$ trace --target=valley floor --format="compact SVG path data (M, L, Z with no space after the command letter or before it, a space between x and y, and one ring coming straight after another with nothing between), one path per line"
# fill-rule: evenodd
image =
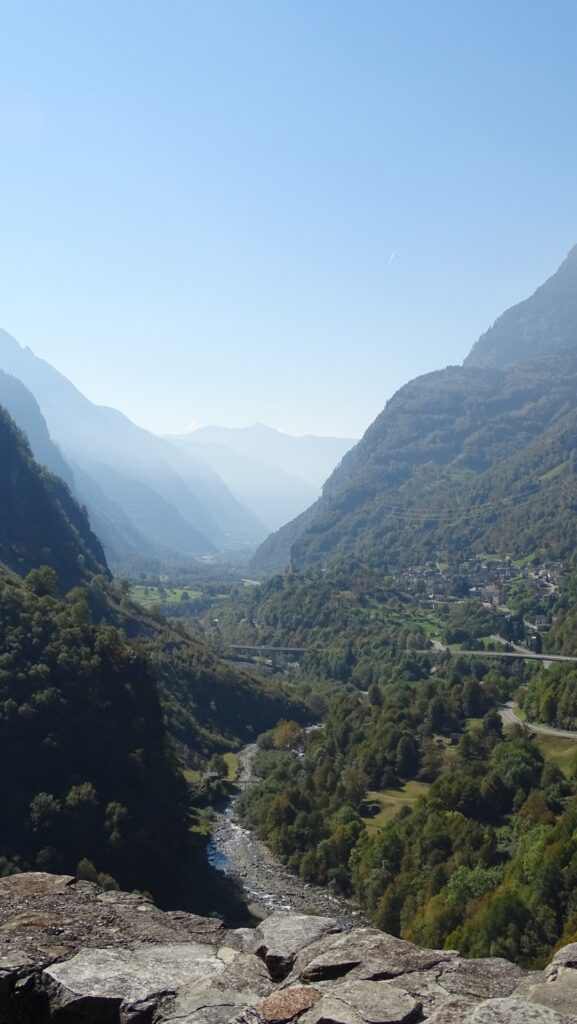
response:
M234 806L241 792L256 781L252 771L252 761L256 752L256 744L249 744L239 754L239 772L237 780L238 791L223 809L218 811L207 856L211 865L237 881L242 886L251 912L260 917L277 910L316 914L328 914L359 923L363 916L353 903L332 895L325 889L306 882L287 870L264 844L239 824Z

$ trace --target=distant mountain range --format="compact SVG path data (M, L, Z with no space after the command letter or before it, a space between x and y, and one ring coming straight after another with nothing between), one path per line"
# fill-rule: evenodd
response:
M93 404L61 374L5 333L0 331L0 367L18 378L34 395L46 420L51 436L69 463L73 463L106 495L106 503L99 503L97 489L91 486L86 496L79 492L97 521L105 544L113 558L118 555L127 516L139 537L161 557L169 555L192 556L215 551L219 547L250 543L264 536L266 531L253 514L239 503L206 463L180 454L170 444L138 427L117 410ZM120 520L115 512L115 505L122 510Z
M505 312L474 346L462 367L453 367L420 377L397 391L354 449L350 450L328 479L318 502L265 541L254 558L255 569L270 572L282 570L290 560L296 568L336 562L387 567L417 563L443 556L458 558L461 553L496 551L555 557L572 555L576 543L577 473L577 251L575 247L557 272L533 296Z
M70 488L74 489L74 477L71 469L59 448L51 439L46 421L34 396L18 379L0 370L0 404L9 414L15 423L25 433L36 460L67 483Z
M167 438L182 450L207 460L234 494L271 530L275 530L292 519L317 499L323 482L348 449L355 443L352 439L346 439L308 435L300 437L292 436L261 424L239 429L212 427L200 428L188 434Z
M215 443L224 445L245 456L276 467L289 474L299 477L318 490L347 451L356 443L356 439L318 436L314 435L292 436L262 424L258 423L248 428L224 428L212 426L197 429L187 436L202 444Z
M178 438L162 439L135 425L119 411L90 402L66 377L0 329L0 402L28 436L35 458L65 480L89 510L91 521L104 545L109 561L116 563L135 556L170 561L254 547L272 528L277 528L315 500L324 473L337 463L350 442L327 438L292 438L264 426L238 431L211 428ZM212 434L228 438L228 444L213 439ZM303 471L295 474L285 466L294 466Z

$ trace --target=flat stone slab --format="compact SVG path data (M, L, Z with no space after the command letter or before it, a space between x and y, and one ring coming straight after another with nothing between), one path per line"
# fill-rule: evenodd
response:
M554 956L550 965L546 968L545 972L547 976L555 976L560 970L569 968L573 969L577 969L577 943L570 943L559 950Z
M163 1004L162 1013L159 1020L181 1024L228 1024L232 1017L247 1007L260 1002L272 992L273 984L263 961L256 956L233 951L230 947L222 946L217 954L224 962L224 969L202 977L179 988L173 999Z
M281 980L290 972L297 954L323 936L340 930L337 922L334 918L277 912L259 924L255 932L253 943L248 947L250 951L263 958L273 979Z
M312 986L293 986L274 993L254 1007L263 1024L284 1024L293 1020L316 1005L321 999L321 993Z
M571 1016L571 1024L577 1024L577 969L565 969L553 979L532 984L528 981L522 983L516 991L516 995L536 1004L544 1006L563 1014Z
M209 946L197 943L144 946L134 950L106 949L83 950L70 959L52 966L43 972L42 979L48 995L51 1014L66 1009L68 1014L75 1007L85 1015L89 1010L95 1020L112 1002L125 1010L147 1002L162 995L172 993L193 980L224 971L226 962L217 956Z
M176 1000L164 1006L161 1011L157 1011L155 1019L163 1024L229 1024L232 1017L258 1001L260 997L256 993L245 990L241 992L224 984L218 984L213 978L206 981L198 982L179 992Z
M304 966L300 957L300 976L302 980L313 982L332 979L343 976L353 971L366 980L382 980L415 971L423 971L443 963L452 964L455 955L443 951L422 949L410 943L372 928L359 928L335 938L321 953L315 956Z
M476 1004L470 998L457 996L450 996L445 1000L441 1006L431 1012L427 1012L426 1017L427 1024L463 1024L468 1014Z
M436 1021L444 1024L443 1015L446 1014L449 1021L456 1021L461 1024L466 1010L470 1009L479 1002L477 998L465 995L455 995L448 992L437 980L439 972L436 968L425 972L412 972L396 978L392 981L384 984L400 987L422 1003L422 1014L427 1021L431 1018ZM458 1016L457 1007L463 1012Z
M473 996L482 999L507 997L513 994L521 981L528 973L521 968L503 958L485 958L468 960L459 958L448 964L443 965L438 981L445 990L452 993Z
M464 1024L573 1024L568 1017L546 1007L538 1006L518 997L503 998L487 1001L476 1007L469 1015L465 1017Z
M0 878L0 899L6 897L11 899L42 895L46 895L62 893L77 880L72 875L55 875L43 872L27 872Z
M420 1018L421 1003L401 989L373 981L346 980L324 995L315 1007L301 1018L303 1024L411 1024Z

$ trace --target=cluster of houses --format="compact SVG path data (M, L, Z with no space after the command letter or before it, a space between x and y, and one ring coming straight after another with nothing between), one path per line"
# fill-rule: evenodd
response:
M402 588L418 597L422 608L434 610L437 602L450 603L467 598L477 600L488 606L506 607L509 590L512 584L524 580L532 581L536 605L558 590L565 568L562 562L547 562L535 566L531 564L519 565L510 557L485 559L479 556L471 556L466 560L453 566L440 562L429 562L421 566L412 566L398 571L394 576ZM544 615L535 615L531 626L540 631L550 628L550 619Z

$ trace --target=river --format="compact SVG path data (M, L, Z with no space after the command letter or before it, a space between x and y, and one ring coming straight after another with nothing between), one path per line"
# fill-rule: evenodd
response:
M210 866L234 880L240 885L251 913L260 918L278 909L340 917L358 923L362 918L361 912L352 902L332 895L325 889L306 882L287 870L267 847L239 822L236 811L236 803L241 792L256 781L251 766L257 747L251 743L240 751L237 790L225 807L218 811L207 853Z

